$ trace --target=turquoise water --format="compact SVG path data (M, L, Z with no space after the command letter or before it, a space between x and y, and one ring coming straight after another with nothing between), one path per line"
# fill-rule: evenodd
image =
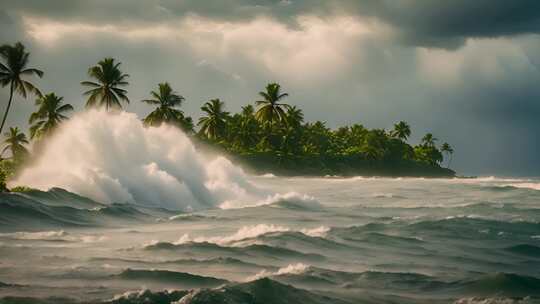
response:
M0 203L0 303L16 303L24 296L31 303L113 302L122 303L298 303L540 303L540 181L524 179L483 178L469 179L312 178L283 178L267 175L249 178L250 182L272 193L287 193L240 208L218 208L190 213L124 204L104 205L59 189L23 194L1 194Z

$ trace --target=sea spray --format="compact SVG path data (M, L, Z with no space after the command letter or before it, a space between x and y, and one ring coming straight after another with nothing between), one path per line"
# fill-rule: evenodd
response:
M76 115L57 130L53 137L49 138L35 163L25 169L11 185L24 185L43 190L55 187L60 187L105 203L134 203L183 210L204 209L214 207L226 201L256 201L268 194L248 182L242 170L234 166L226 159L221 156L211 160L197 152L188 137L178 128L166 125L145 128L136 114L124 112L111 113L103 111L93 110Z

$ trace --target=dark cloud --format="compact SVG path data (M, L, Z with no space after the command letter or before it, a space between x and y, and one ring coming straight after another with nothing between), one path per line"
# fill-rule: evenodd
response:
M395 28L398 39L404 43L419 46L437 47L454 49L463 45L467 38L489 38L536 33L540 33L540 2L535 0L510 1L506 0L464 0L442 1L418 0L268 0L226 0L214 1L184 0L180 1L174 0L96 0L92 1L78 0L20 0L16 1L1 0L0 5L6 10L22 12L32 15L62 20L107 24L157 22L176 20L185 16L196 15L213 19L229 21L246 21L261 16L271 17L291 25L295 24L297 15L316 15L324 17L346 14L374 18Z

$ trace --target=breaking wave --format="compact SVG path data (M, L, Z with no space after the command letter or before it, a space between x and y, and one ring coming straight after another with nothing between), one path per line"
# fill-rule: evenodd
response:
M177 128L165 125L145 128L136 114L124 112L112 113L93 110L76 115L62 126L49 141L34 164L24 170L11 185L23 185L42 190L58 187L89 197L97 201L107 203L134 203L180 210L206 209L227 202L236 206L242 206L242 202L259 201L268 194L256 187L247 180L244 172L222 156L211 160L197 152L188 137Z
M209 243L224 246L233 246L237 245L242 241L255 239L261 236L272 233L279 233L295 231L289 228L282 226L270 224L257 224L259 225L247 226L242 227L233 234L226 236L204 237L192 237L188 234L183 234L177 241L170 243L173 245L179 245L193 243ZM324 237L330 228L323 226L312 228L313 229L301 229L296 231L310 237ZM152 241L144 246L153 245L160 243L161 242L156 241Z

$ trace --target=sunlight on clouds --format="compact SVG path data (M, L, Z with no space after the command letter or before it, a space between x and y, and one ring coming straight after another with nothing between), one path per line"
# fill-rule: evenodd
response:
M272 19L262 17L246 22L231 22L217 21L195 16L191 16L178 21L155 25L128 25L67 23L31 17L22 18L27 32L34 40L53 47L55 42L83 36L95 39L100 35L111 35L130 40L160 39L169 42L177 39L177 47L190 47L193 52L202 58L209 58L221 70L232 70L230 60L235 58L245 60L281 78L293 81L306 79L315 80L323 80L333 76L349 66L353 56L358 61L363 39L384 35L389 29L373 20L362 20L352 17L336 17L327 19L311 16L297 16L297 26L292 27Z
M29 17L23 17L23 23L28 34L34 39L39 42L50 45L62 39L65 39L72 35L87 35L92 34L96 35L101 34L115 35L130 39L158 39L170 36L175 34L175 30L167 26L161 25L135 27L133 26L120 26L108 24L102 25L98 25L78 23L63 23L45 19Z
M331 77L348 65L351 61L350 56L357 56L359 51L358 45L364 38L378 35L384 31L381 24L362 22L356 18L348 17L342 17L330 19L323 19L311 16L301 16L297 18L298 27L292 28L268 18L259 18L247 23L222 23L196 18L186 20L185 26L193 38L188 40L193 48L199 53L225 63L230 57L241 56L256 64L262 65L265 69L280 77L290 80L299 80L309 78L320 78Z

